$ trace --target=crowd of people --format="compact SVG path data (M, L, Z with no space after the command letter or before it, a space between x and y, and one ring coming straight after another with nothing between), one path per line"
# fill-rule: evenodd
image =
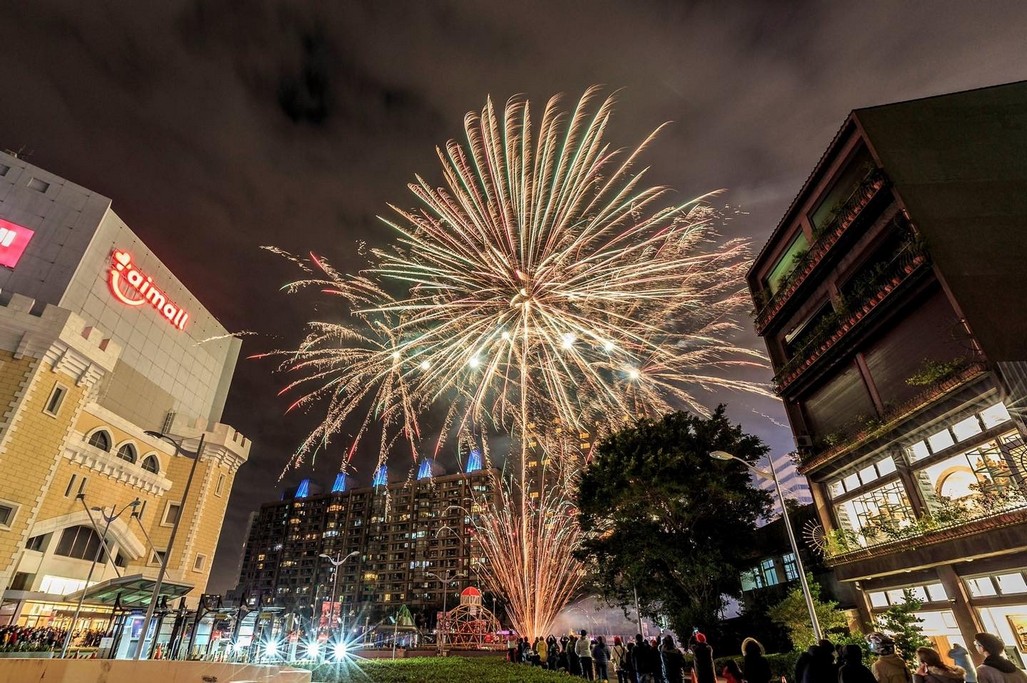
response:
M742 645L742 663L730 658L719 667L715 666L712 647L701 632L694 633L687 646L688 657L669 634L651 641L640 634L626 644L617 636L610 645L603 636L588 637L587 630L575 635L530 639L512 637L506 642L509 661L563 672L592 681L616 681L620 683L718 683L718 678L729 683L769 683L788 680L783 676L776 680L761 644L753 638L746 638ZM947 664L936 649L921 647L916 650L917 667L912 670L896 650L894 641L884 634L874 633L866 638L875 659L868 666L864 661L864 649L858 644L835 645L824 639L799 656L792 681L798 683L1027 683L1027 674L1006 658L1004 641L992 634L979 632L973 644L984 662L975 668L969 652L957 643L946 654L955 664Z
M49 627L34 627L11 625L0 627L0 647L6 650L56 650L62 648L67 630ZM78 647L98 647L105 634L104 630L77 631L73 633L72 643Z

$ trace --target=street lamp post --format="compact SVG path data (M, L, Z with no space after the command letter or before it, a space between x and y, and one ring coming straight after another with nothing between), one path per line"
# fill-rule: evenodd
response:
M80 615L85 595L88 589L96 566L101 555L106 552L110 559L105 540L112 523L131 507L134 511L141 503L140 499L135 499L118 511L115 506L111 506L111 514L107 514L104 508L95 507L90 510L94 512L99 512L105 522L103 532L99 537L99 542L83 587L80 593L74 614L65 636L59 658L64 658L69 648L75 624ZM79 494L79 498L85 507L84 494ZM87 506L86 510L92 523L92 514Z
M342 564L352 557L360 555L360 551L354 551L342 558L340 554L335 557L322 553L318 557L328 560L333 565L333 580L331 609L330 613L334 618L334 612L337 595L337 587L339 568ZM333 633L339 622L335 622L332 626ZM340 606L340 617L344 616L341 603ZM343 635L345 639L345 632Z
M164 557L160 564L158 573L145 616L142 630L133 655L134 660L140 659L149 629L159 597L160 592L172 554L173 548L188 499L196 468L203 451L205 439L205 433L201 433L197 450L193 452L184 449L181 442L161 432L146 430L146 435L164 440L175 446L175 455L183 455L192 457L192 462L183 493L178 513L172 527ZM155 641L158 635L155 631L153 637Z
M447 615L447 608L448 588L449 584L454 578L465 575L465 572L450 569L445 572L446 579L444 580L436 574L432 572L425 572L425 575L434 577L437 580L443 582L443 615ZM438 650L441 654L445 652L445 639L448 632L448 624L447 630L441 632L438 641Z
M770 471L762 470L727 452L718 450L710 453L711 458L722 460L736 460L744 465L759 477L765 480L773 481L778 498L782 507L783 519L791 547L794 554L802 592L805 600L811 622L815 640L820 641L823 635L815 609L813 597L809 586L799 550L789 517L786 501L781 488L772 457L768 458L770 465Z

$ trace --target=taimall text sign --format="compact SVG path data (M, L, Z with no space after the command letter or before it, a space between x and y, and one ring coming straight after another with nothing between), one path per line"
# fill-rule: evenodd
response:
M168 298L166 294L154 284L152 278L141 271L135 266L129 253L116 248L112 253L112 259L109 275L109 285L114 297L129 306L139 306L147 303L171 324L180 330L185 329L189 314Z

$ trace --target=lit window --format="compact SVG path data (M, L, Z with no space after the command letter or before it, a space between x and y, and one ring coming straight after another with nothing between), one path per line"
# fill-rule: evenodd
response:
M903 590L901 589L893 589L885 592L889 602L892 604L898 604L902 603L904 599Z
M888 607L889 603L886 594L883 592L870 592L868 596L873 607L878 608Z
M844 478L844 484L847 491L854 490L860 486L860 482L857 474L853 474L848 476Z
M862 483L867 484L878 478L877 472L874 466L872 465L866 467L859 471L859 476Z
M972 597L983 597L994 596L998 593L990 577L986 577L971 578L965 579L966 585Z
M954 445L955 442L950 432L946 429L929 436L928 441L932 451L936 453L943 450L948 447Z
M980 416L986 428L991 428L1008 421L1011 419L1006 407L1002 403L998 403L981 412Z
M926 591L923 586L914 586L909 589L913 597L922 602L926 602L928 599Z
M940 583L933 583L925 586L928 595L931 601L938 602L942 602L947 600L948 596L944 586Z
M1024 577L1021 573L1008 574L998 575L994 577L998 585L1000 593L1005 594L1023 593L1027 592L1027 582L1025 582Z
M907 448L907 452L912 460L915 461L928 457L931 453L927 446L926 442L920 441Z
M777 585L780 581L775 566L773 558L767 558L760 563L760 570L765 578L767 586Z
M793 553L789 553L783 556L783 561L786 578L787 581L793 581L799 578L798 570L795 556Z
M952 428L957 440L962 441L980 433L982 430L980 423L975 415L958 422Z
M844 483L840 480L835 480L828 483L828 488L829 492L832 497L836 497L844 494L845 490Z
M890 455L877 462L877 469L880 475L883 476L895 472L896 468L894 460Z

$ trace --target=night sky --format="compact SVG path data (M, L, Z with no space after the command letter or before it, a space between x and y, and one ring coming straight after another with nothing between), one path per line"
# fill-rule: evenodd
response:
M1019 2L523 2L330 2L207 0L137 2L0 2L0 148L18 151L26 160L112 198L114 209L230 330L257 332L244 340L243 356L297 343L305 320L334 315L310 299L288 298L278 288L297 274L288 264L258 247L269 243L299 254L315 250L343 269L352 264L358 240L380 244L389 234L374 216L387 212L386 202L413 205L405 184L417 173L438 179L435 146L460 133L464 112L480 109L489 94L498 102L523 93L539 107L552 94L565 93L570 104L592 83L620 91L610 139L630 147L663 121L673 121L646 157L653 167L651 181L674 187L684 198L725 187L715 204L730 207L725 236L749 236L758 251L851 109L1027 78L1027 3ZM279 485L277 475L315 416L284 416L271 363L240 359L224 419L254 441L250 459L237 478L209 589L226 590L233 581L248 514L305 475L329 484L339 463L337 453L324 454L315 472L296 472ZM708 403L728 402L731 415L782 455L793 448L779 403L738 394L711 395ZM751 332L742 342L763 349ZM365 465L357 479L371 479Z

